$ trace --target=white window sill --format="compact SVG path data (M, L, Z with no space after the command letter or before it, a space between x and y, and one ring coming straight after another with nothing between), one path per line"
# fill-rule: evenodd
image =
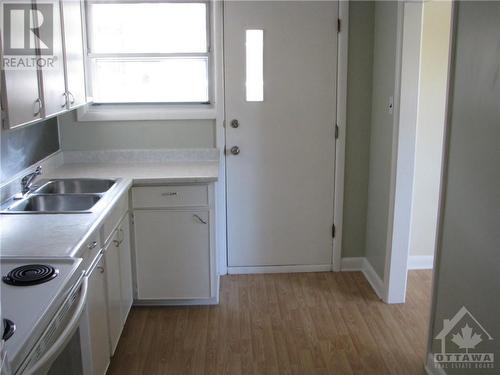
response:
M205 104L181 105L177 106L158 104L107 104L97 105L89 104L77 109L77 120L83 122L110 121L158 120L184 120L207 119L216 119L216 109L214 105L210 104Z

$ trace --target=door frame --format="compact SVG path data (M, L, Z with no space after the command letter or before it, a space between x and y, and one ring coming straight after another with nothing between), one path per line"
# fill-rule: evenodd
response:
M337 34L337 54L336 121L339 130L336 145L334 167L334 199L332 203L332 216L335 229L335 235L333 239L331 270L335 272L341 271L343 222L345 159L345 153L347 122L347 86L348 62L349 0L345 1L338 0L338 14L340 30ZM213 1L212 26L214 53L213 72L215 77L214 82L215 90L214 97L216 109L216 146L220 152L219 165L219 178L216 184L216 208L217 216L216 243L219 275L224 275L228 273L227 210L226 153L225 101L224 68L224 1Z
M333 217L333 223L335 227L335 234L333 239L332 260L332 271L337 272L341 271L342 247L343 223L344 189L345 167L345 155L347 124L347 87L348 65L349 21L349 1L338 1L339 9L338 13L340 30L337 34L337 68L336 123L339 129L335 153L336 151L335 159Z

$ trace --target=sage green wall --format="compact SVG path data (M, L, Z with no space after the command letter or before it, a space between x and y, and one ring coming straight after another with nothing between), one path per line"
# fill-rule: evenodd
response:
M398 2L394 1L376 1L375 6L373 84L372 97L372 107L368 196L368 204L366 234L366 257L380 278L384 280L385 261L387 250L387 240L391 185L392 149L394 126L393 114L389 113L389 98L394 95L395 82L397 38Z
M347 110L346 153L344 211L343 226L342 257L364 257L366 242L366 224L368 189L368 176L371 122L373 50L374 14L374 1L355 1L349 3L349 34L348 67Z
M147 149L170 148L210 148L215 147L215 123L211 120L187 120L153 121L76 122L76 110L59 117L61 144L63 150L95 150L118 149Z
M486 334L471 323L472 333L481 335L482 342L468 352L494 353L495 369L466 369L450 368L444 369L448 375L468 374L498 374L500 351L500 280L498 275L500 268L500 122L500 2L457 2L455 69L451 79L450 108L449 141L446 165L444 206L441 215L439 233L441 241L437 249L437 263L434 292L435 299L434 310L431 316L431 352L436 353L441 351L440 341L433 339L443 328L443 319L451 319L464 305L494 339L489 341ZM447 342L447 352L465 352L453 343ZM448 337L461 331L467 321L458 323Z

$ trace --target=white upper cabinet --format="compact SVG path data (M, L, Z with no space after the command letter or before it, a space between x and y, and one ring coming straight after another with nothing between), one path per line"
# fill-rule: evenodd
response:
M2 125L6 128L12 128L53 116L86 103L85 61L83 7L81 1L65 0L38 0L32 5L25 3L4 4L0 11L0 23L9 18L9 31L2 27L2 32L6 35L0 35L1 55L9 63L1 71L1 88L0 92L2 113Z
M2 123L7 127L13 127L35 121L41 118L42 104L39 92L38 77L38 73L35 66L28 67L21 69L16 69L6 66L5 69L0 70L1 78L1 86L0 91L1 95ZM24 33L14 27L10 33L11 43L17 44L24 43ZM8 56L4 48L6 46L3 40L4 35L0 35L0 57ZM7 98L6 93L9 93Z
M58 114L66 109L66 103L63 50L60 12L59 1L53 0L47 3L45 1L41 4L48 4L52 5L52 16L53 28L40 28L40 41L52 41L52 52L53 62L52 66L41 67L42 86L43 88L44 112L45 117L49 117Z
M75 108L86 103L85 74L84 38L83 29L83 4L79 1L61 1L62 10L63 34L63 48L65 63L66 89L67 101L69 108Z

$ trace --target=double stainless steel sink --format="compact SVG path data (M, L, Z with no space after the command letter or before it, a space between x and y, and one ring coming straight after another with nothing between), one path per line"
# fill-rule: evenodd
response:
M84 213L89 212L102 197L116 182L116 180L108 179L54 179L50 180L42 180L37 183L37 187L33 188L32 192L19 199L12 199L2 206L1 214L30 213Z

